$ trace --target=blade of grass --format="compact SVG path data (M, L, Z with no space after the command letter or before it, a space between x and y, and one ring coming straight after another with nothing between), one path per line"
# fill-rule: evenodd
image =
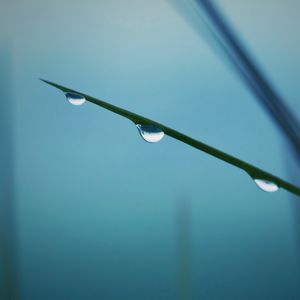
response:
M41 80L48 84L57 88L65 93L75 93L83 96L88 101L104 108L108 110L124 117L130 120L136 124L143 124L152 125L160 129L167 135L182 142L200 150L215 157L241 169L248 173L252 178L264 179L275 183L280 187L300 196L300 188L280 178L257 167L213 147L201 142L182 133L173 129L162 124L129 111L113 105L104 101L74 90L65 87L49 81L42 79Z
M298 159L300 154L300 125L298 119L289 108L284 98L283 99L272 85L249 52L236 34L234 30L213 1L209 0L193 0L205 14L206 18L202 15L200 16L210 31L211 35L218 43L224 53L235 68L237 72L269 114L293 146L298 154Z

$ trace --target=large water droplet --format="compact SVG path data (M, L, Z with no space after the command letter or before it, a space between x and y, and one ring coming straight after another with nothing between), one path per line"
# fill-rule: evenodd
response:
M79 94L73 93L68 92L68 93L65 94L67 99L72 105L77 105L75 106L81 105L86 101L85 97Z
M259 188L264 191L269 192L275 192L279 190L279 186L275 183L274 182L263 179L254 178L254 181Z
M140 134L144 140L150 143L152 143L159 142L164 136L164 132L162 131L158 128L152 125L136 124Z

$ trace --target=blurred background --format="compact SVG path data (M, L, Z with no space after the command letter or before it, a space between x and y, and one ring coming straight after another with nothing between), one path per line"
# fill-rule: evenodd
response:
M0 178L0 299L44 300L83 299L243 299L300 299L300 231L298 199L284 190L273 194L260 191L246 174L235 168L168 137L155 145L144 142L131 122L89 103L76 107L69 104L62 93L41 82L39 78L50 80L146 116L247 161L299 185L299 166L281 131L241 80L212 39L204 23L198 22L188 1L164 0L38 1L0 0L0 85L1 89L0 114L1 159ZM296 116L300 117L298 96L300 61L300 1L256 0L250 1L220 0L214 2Z

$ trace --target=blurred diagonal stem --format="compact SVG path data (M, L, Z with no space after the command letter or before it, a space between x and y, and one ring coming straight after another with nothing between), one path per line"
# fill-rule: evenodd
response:
M283 99L271 84L250 55L219 10L212 0L193 0L204 12L206 17L204 21L211 33L211 36L217 41L224 53L235 68L237 72L265 109L269 114L273 120L286 136L293 147L299 160L300 157L300 128L299 121L288 107ZM201 15L203 19L205 17Z
M46 80L42 80L42 81L59 89L65 93L73 93L81 95L88 101L95 104L124 117L130 120L136 124L145 124L154 126L160 129L167 135L173 138L183 142L202 151L239 168L245 171L253 178L266 180L272 182L285 189L299 196L300 196L300 188L278 177L244 161L224 152L199 141L173 129L162 124L129 111L111 104L99 99L97 99L85 94L68 88Z

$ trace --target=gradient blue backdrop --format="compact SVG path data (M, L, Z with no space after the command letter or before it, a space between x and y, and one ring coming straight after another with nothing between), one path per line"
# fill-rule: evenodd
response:
M158 144L150 145L141 139L132 123L89 103L77 108L69 105L61 93L37 80L44 78L108 101L163 123L296 183L298 179L289 175L287 163L294 164L277 128L205 35L201 36L185 14L181 14L172 1L155 0L151 1L131 0L71 1L1 0L0 19L1 36L12 45L12 80L15 202L20 298L25 300L104 299L174 299L176 295L176 200L181 197L191 200L192 218L191 235L192 287L193 299L298 299L300 295L300 268L296 221L292 203L297 200L283 190L273 194L261 192L243 172L168 137ZM277 88L287 99L291 108L299 115L299 101L300 40L299 29L300 1L253 1L219 0L218 4Z

